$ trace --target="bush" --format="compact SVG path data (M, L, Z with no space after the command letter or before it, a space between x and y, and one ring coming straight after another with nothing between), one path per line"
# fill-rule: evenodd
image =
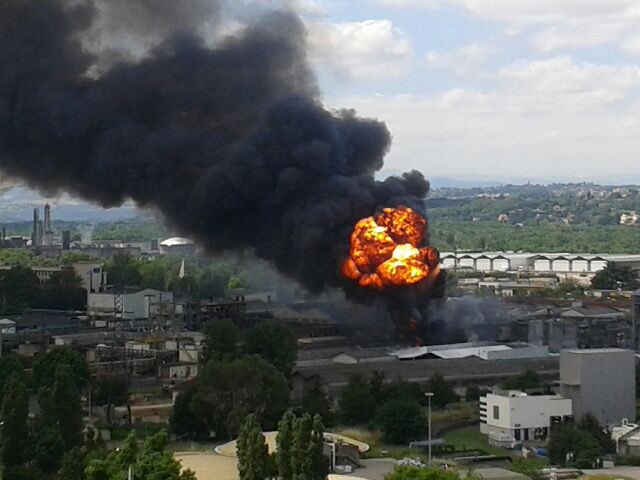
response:
M397 466L392 473L388 474L385 478L385 480L460 480L460 476L456 470L444 470L437 468L423 468L411 466ZM474 478L469 474L466 478Z
M623 456L622 455L616 457L616 462L615 460L616 465L627 466L640 466L640 456L635 456L631 455Z
M434 394L432 400L434 407L443 408L448 404L457 402L459 398L455 392L451 384L447 382L441 374L435 373L431 378L429 382L429 390Z
M382 431L384 442L392 444L406 444L413 440L419 439L423 437L426 431L426 424L427 420L421 407L415 400L409 399L393 399L385 403L380 409L376 417L376 423Z
M355 375L350 378L348 385L344 387L340 393L339 402L339 407L344 423L348 425L361 425L369 423L374 417L376 413L376 402L370 385L365 378L359 375Z

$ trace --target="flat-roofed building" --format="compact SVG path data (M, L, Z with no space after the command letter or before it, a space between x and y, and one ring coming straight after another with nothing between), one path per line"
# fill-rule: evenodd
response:
M480 398L480 431L488 436L488 441L491 445L509 448L514 448L527 441L544 441L548 437L551 426L555 423L565 421L572 418L572 399L563 398L557 395L531 395L518 391L492 393Z
M599 348L601 349L565 350L560 352L560 393L563 397L572 399L574 416L579 419L586 413L592 413L602 425L617 425L624 419L634 421L636 417L635 372L635 355L633 351L615 348Z

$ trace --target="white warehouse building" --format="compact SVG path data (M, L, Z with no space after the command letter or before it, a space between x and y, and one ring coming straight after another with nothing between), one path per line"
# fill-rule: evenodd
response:
M453 268L468 269L485 272L527 271L533 273L574 273L593 274L605 268L609 262L629 266L640 270L640 255L581 254L557 253L552 254L536 253L488 252L478 252L474 253L468 252L442 252L441 257L441 265L445 268Z
M531 395L518 391L507 391L509 392L492 393L480 398L480 432L488 436L488 442L492 445L504 448L514 448L527 441L543 441L547 439L551 427L554 423L568 420L572 415L572 401L557 395Z

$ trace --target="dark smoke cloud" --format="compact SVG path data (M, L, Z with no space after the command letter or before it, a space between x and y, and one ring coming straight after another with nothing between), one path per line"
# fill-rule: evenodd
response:
M116 2L118 15L126 17L130 3L140 6L128 20L150 35L162 35L142 59L116 62L98 76L90 72L102 60L82 46L101 16L103 0L75 2L56 0L1 0L0 9L0 168L46 192L67 191L110 208L130 198L140 205L157 208L176 229L197 239L211 252L249 248L315 292L328 284L339 284L337 269L346 252L348 235L355 221L385 206L407 204L421 210L429 185L417 171L379 182L373 178L390 146L390 134L381 122L358 118L353 111L330 112L324 109L306 59L305 30L299 19L291 13L276 12L265 16L212 47L197 33L202 18L175 9L178 4L188 9L189 1ZM179 27L170 28L168 7ZM216 4L209 2L211 15L220 14Z

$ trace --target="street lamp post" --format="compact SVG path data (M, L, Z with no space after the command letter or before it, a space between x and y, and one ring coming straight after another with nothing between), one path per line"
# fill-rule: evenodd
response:
M424 394L428 400L428 464L430 468L432 464L432 456L431 433L431 400L434 395L434 392L427 392Z

